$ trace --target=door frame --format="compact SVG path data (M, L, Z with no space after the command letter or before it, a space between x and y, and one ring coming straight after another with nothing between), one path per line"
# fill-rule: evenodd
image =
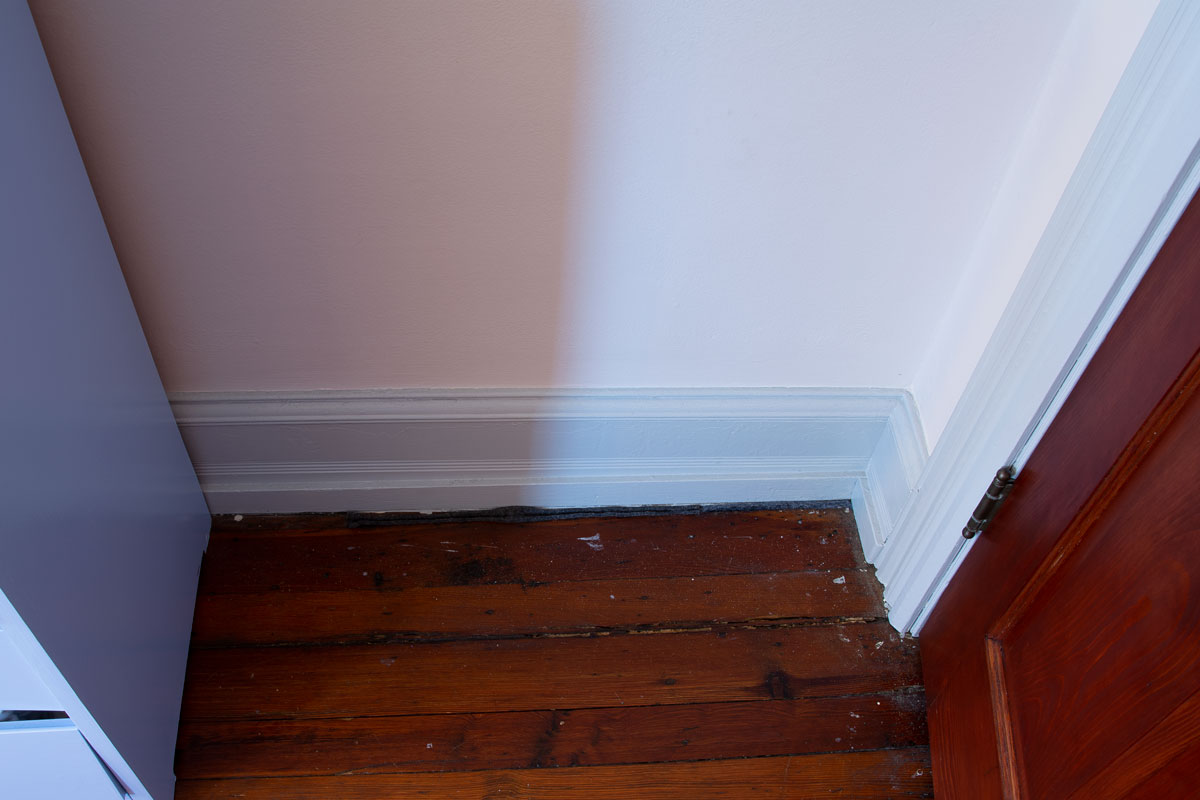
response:
M1163 0L1154 14L986 348L893 531L875 560L892 623L899 631L917 634L972 544L961 537L960 530L998 467L1015 462L1022 465L1200 184L1200 84L1200 5L1186 0Z

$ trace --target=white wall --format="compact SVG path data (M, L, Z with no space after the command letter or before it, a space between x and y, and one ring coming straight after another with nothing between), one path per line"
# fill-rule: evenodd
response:
M588 6L589 47L583 71L572 230L559 379L577 385L911 386L945 314L1076 4L1072 3L744 4L611 3Z
M1028 262L1156 6L1159 0L1102 0L1081 6L1063 40L1018 142L985 222L960 273L959 282L911 385L931 444L939 438Z
M937 432L993 316L946 321L952 302L997 265L978 255L980 235L1004 242L1015 225L1023 242L1038 231L1136 34L1140 3L1083 6L1088 17L1071 27L1078 0L974 4L927 0L908 4L668 1L366 3L280 2L165 5L88 0L34 0L32 5L101 205L169 391L518 386L914 387ZM1038 204L995 204L998 188L1024 198L1023 169L1040 177ZM1004 288L1021 269L1017 256L1000 264Z

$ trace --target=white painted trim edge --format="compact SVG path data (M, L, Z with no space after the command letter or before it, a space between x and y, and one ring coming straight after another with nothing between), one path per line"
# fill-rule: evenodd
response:
M877 389L608 389L602 390L424 389L414 390L200 393L173 394L170 400L210 506L216 514L359 510L462 510L517 504L553 507L852 499L868 559L879 551L923 467L927 455L915 406L907 391Z
M1129 263L1127 270L1119 280L1098 316L1094 328L1080 345L1078 353L1035 424L1009 460L1018 471L1023 468L1055 416L1084 372L1157 254L1200 186L1200 144L1198 144L1175 189L1168 196L1168 201L1163 212L1144 238Z
M41 645L36 636L26 624L5 594L0 589L0 627L12 639L18 650L52 695L56 698L61 709L67 713L70 722L80 733L113 775L129 790L130 794L121 793L123 797L151 797L136 774L120 754Z
M549 389L489 388L431 389L398 389L210 392L174 392L169 397L180 425L290 423L326 424L333 420L354 423L401 420L531 420L600 418L613 419L745 419L813 417L868 418L889 417L898 403L913 404L906 391L891 389L788 388L614 389Z
M909 502L928 457L924 436L915 404L910 394L906 392L900 395L868 461L863 479L858 482L851 497L866 559L871 563L875 562L892 532L902 511Z
M1144 269L1184 206L1200 130L1200 7L1186 0L1163 0L1151 21L954 412L876 563L892 623L898 630L918 632L969 547L959 530L996 469L1008 461L1038 429L1065 381L1114 306L1132 291L1126 279Z

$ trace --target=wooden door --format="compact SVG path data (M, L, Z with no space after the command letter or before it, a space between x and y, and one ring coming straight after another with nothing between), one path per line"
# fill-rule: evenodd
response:
M1200 797L1200 496L1200 200L1194 199L1019 477L1011 497L968 556L921 633L936 792L940 798L1088 799Z

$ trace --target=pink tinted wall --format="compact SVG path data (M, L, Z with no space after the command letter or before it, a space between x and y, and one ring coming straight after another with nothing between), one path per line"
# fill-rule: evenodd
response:
M539 386L553 381L577 53L576 9L572 3L486 2L292 2L115 3L35 1L33 10L116 248L168 391L431 386Z

